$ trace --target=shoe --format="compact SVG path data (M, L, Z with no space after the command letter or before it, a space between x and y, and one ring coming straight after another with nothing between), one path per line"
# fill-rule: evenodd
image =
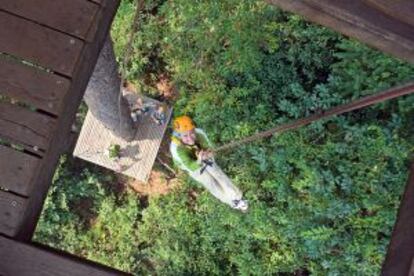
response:
M248 209L248 202L245 200L242 199L238 200L234 200L233 202L233 206L231 206L235 209L239 210L243 212L246 212Z

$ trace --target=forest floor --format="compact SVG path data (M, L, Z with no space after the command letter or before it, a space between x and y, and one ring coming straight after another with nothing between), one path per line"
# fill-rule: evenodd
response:
M180 184L177 178L170 179L166 178L166 176L164 172L153 169L151 173L148 183L143 182L135 180L128 182L128 184L133 190L142 195L154 196L167 194Z
M157 156L157 160L151 172L150 177L147 183L135 180L130 181L127 183L133 190L142 195L154 196L167 194L175 188L179 186L179 180L177 176L177 172L174 173L170 170L171 168L170 164L172 163L171 157L169 151L169 146L170 140L167 132L162 142ZM162 163L166 164L169 168L165 167Z

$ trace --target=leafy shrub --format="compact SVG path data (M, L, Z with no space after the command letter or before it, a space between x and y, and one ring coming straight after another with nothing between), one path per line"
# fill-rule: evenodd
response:
M116 184L116 179L110 174L103 175L97 170L84 169L79 172L77 167L70 164L73 160L68 162L63 158L56 172L53 183L45 203L43 212L38 224L34 239L39 242L82 256L86 258L113 266L126 271L131 271L137 267L137 223L139 222L141 209L139 201L135 194L128 192L117 194L111 190Z

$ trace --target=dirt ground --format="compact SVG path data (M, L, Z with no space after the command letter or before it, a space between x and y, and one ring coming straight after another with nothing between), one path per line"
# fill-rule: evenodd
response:
M144 183L140 181L131 181L127 184L132 188L138 193L144 195L152 196L153 195L163 195L168 193L180 185L177 175L181 172L173 168L171 156L169 151L170 135L168 132L165 135L160 147L157 157L157 159L151 172L150 177L148 183Z
M179 181L177 178L167 179L165 173L160 171L154 170L151 173L148 183L144 183L140 181L132 181L127 184L133 189L133 190L142 195L152 196L165 195L171 191L175 188L179 186Z

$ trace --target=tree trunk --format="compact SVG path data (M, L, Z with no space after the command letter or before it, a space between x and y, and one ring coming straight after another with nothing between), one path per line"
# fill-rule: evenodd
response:
M112 41L109 35L108 36L98 58L94 71L89 81L84 97L84 99L91 113L107 128L115 135L124 139L130 141L134 138L136 130L134 123L130 115L130 109L128 103L122 96L119 102L119 95L121 87L121 80L118 71L118 66L116 62Z

